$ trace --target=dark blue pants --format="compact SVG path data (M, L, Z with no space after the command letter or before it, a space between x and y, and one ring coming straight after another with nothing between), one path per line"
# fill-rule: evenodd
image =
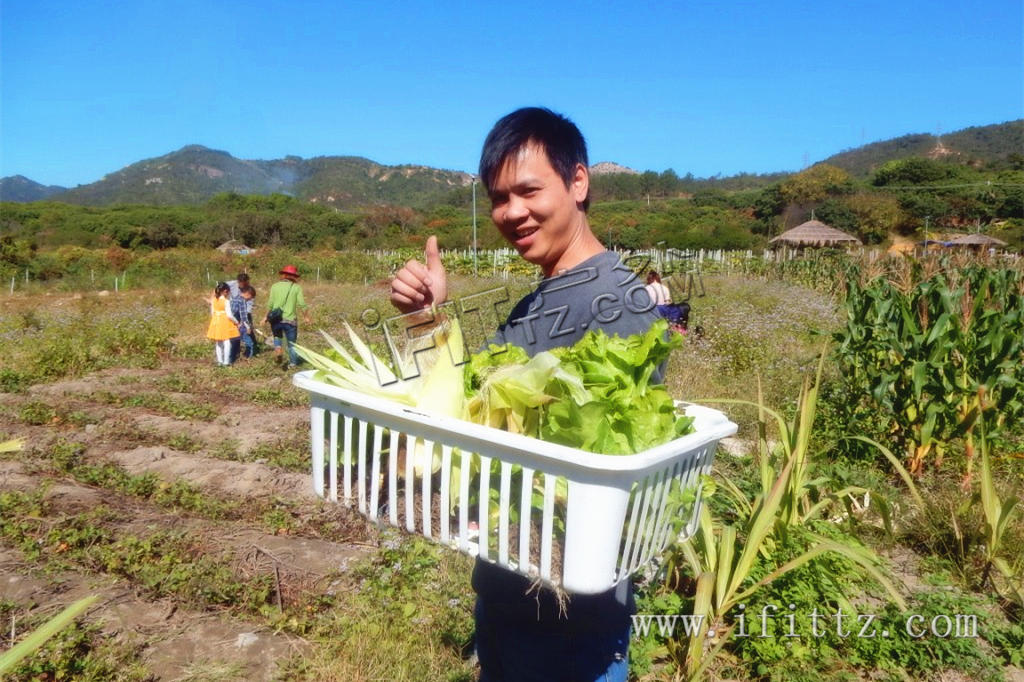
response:
M492 613L478 598L475 611L477 653L481 668L480 682L626 682L628 675L628 654L629 626L618 630L574 633L561 631L555 626L537 628L504 619L499 609Z
M280 348L282 345L282 336L287 342L287 347L290 364L297 365L301 362L293 346L297 338L297 325L292 323L282 322L272 325L272 330L275 348Z

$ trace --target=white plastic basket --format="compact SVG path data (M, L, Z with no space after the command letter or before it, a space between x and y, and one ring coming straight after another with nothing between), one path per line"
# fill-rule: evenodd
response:
M738 430L721 412L704 407L679 403L694 420L695 432L630 457L599 455L459 420L426 414L394 402L372 397L313 380L313 370L294 374L293 383L311 395L312 478L315 493L323 498L352 506L370 519L406 529L463 552L576 593L592 594L609 590L661 553L681 518L668 512L672 483L693 491L693 501L681 513L686 520L680 535L687 538L696 530L701 506L700 476L710 472L718 441ZM414 457L400 457L403 451L430 453L439 469L431 475L415 476ZM564 504L556 504L556 489L567 490ZM471 484L470 469L479 464L479 481Z

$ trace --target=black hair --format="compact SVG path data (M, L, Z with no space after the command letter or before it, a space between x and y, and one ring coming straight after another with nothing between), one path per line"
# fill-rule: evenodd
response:
M241 282L247 282L251 279L250 278L248 274L244 272L237 274L236 281Z
M218 296L224 291L230 291L230 286L225 282L221 281L216 284L215 289L215 295Z
M526 107L517 110L501 118L493 127L485 140L479 164L479 176L485 188L489 191L498 173L509 158L531 143L543 148L552 167L569 188L575 176L577 163L589 168L588 158L585 140L576 125L569 119L546 108ZM584 212L589 208L589 192L582 204Z

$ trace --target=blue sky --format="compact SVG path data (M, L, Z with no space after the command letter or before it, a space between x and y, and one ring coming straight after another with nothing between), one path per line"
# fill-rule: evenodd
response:
M486 130L503 114L522 105L546 105L574 119L588 139L591 162L613 161L635 168L708 176L798 169L847 148L908 133L945 132L1024 117L1024 21L1021 0L901 2L792 2L670 2L650 9L607 0L515 3L178 0L102 1L0 0L0 176L21 174L42 183L70 186L92 182L129 164L197 142L251 160L285 156L358 155L386 164L413 163L473 172Z

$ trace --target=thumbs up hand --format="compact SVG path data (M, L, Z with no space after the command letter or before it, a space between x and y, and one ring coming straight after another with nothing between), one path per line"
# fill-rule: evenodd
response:
M436 237L432 236L427 239L425 254L426 265L414 259L409 260L391 281L391 302L400 312L409 313L443 303L447 298L447 277L441 259Z

